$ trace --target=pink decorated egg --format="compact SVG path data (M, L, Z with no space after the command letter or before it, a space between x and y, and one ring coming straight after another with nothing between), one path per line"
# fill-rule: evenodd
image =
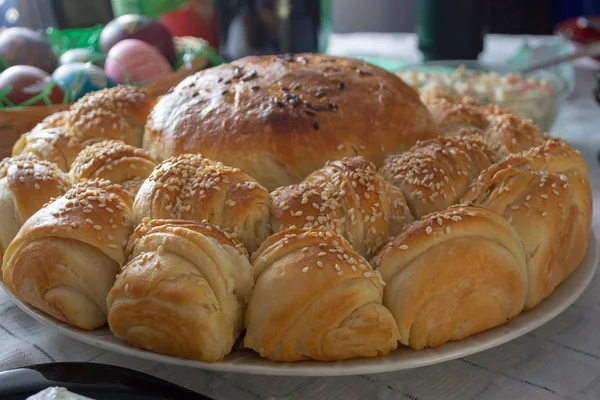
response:
M105 72L108 77L118 83L126 84L143 85L151 82L164 76L172 71L170 64L164 56L154 47L140 40L134 39L126 39L114 45L108 53L105 63Z

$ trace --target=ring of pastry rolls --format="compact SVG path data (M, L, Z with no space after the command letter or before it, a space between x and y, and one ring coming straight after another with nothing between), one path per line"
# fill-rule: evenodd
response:
M27 220L4 254L3 265L3 276L6 287L24 302L78 328L89 330L105 325L107 314L106 297L115 280L116 275L125 261L125 247L132 229L130 208L122 196L120 186L104 181L87 181L73 187L65 194L38 211Z
M392 313L397 323L401 343L416 349L439 346L448 341L458 340L504 323L517 315L522 311L527 291L526 259L520 237L505 218L486 208L454 206L447 210L433 213L413 223L384 248L372 261L373 267L379 269L386 284L383 303Z
M134 207L134 221L137 225L146 217L153 219L179 219L209 222L232 234L241 241L249 252L254 251L271 232L269 209L269 195L265 188L238 168L232 168L205 158L199 154L186 154L167 159L158 165L142 185L136 197Z
M542 145L525 152L514 155L483 172L462 200L486 207L506 217L522 238L526 251L528 266L528 293L524 309L531 309L545 298L579 265L585 254L591 227L592 207L592 196L588 178L587 166L582 156L561 139L553 138L544 141Z
M134 197L143 182L150 174L156 165L156 163L145 150L128 145L123 142L114 140L108 140L93 144L87 147L77 156L72 165L69 174L73 182L78 182L84 179L103 178L119 184Z
M282 187L271 193L271 213L274 232L294 227L303 228L322 228L334 231L348 240L355 250L364 257L372 257L389 238L400 232L403 225L414 220L399 189L386 182L377 172L374 164L359 156L326 163L324 167L312 173L299 184Z
M254 270L255 288L251 295L246 314L246 328L245 345L255 350L263 357L278 361L295 361L309 359L325 361L384 355L397 347L398 331L392 315L382 304L383 282L378 272L372 270L368 262L355 252L346 240L330 231L314 229L305 230L291 229L274 234L268 238L252 256Z
M387 181L400 188L413 215L418 218L433 212L443 210L458 202L468 189L469 185L479 174L483 170L508 154L502 145L492 144L480 135L458 135L449 137L439 137L418 143L407 152L390 156L385 161L380 172Z
M57 164L62 171L68 172L71 165L74 160L83 147L68 131L61 127L36 129L22 135L13 146L12 155L18 155L26 153L33 153L40 159L49 161Z
M109 312L108 319L110 328L116 336L127 341L132 345L153 351L209 362L217 362L230 352L243 327L243 316L253 284L252 270L246 250L228 234L209 224L182 220L153 220L143 222L136 229L128 244L129 261L117 279L107 298Z

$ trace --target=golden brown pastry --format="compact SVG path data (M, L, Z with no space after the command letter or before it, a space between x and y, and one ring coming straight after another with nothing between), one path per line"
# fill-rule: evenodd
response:
M116 336L127 341L134 346L162 353L209 362L217 362L230 352L243 327L243 316L253 284L252 270L246 251L228 234L209 224L178 220L151 220L143 223L137 227L129 242L128 249L131 258L117 279L107 298L109 313L108 320L110 328Z
M145 150L128 145L123 142L114 140L109 140L96 143L85 148L77 157L73 163L69 174L73 182L78 182L83 179L103 178L122 185L124 190L128 191L134 197L144 180L148 177L156 165L154 161Z
M125 247L132 228L130 207L121 199L119 186L104 183L99 187L94 186L92 180L72 187L67 193L40 210L27 220L4 254L3 267L3 276L6 287L19 298L32 306L76 327L89 330L105 325L107 314L106 297L115 280L116 275L125 261Z
M269 209L269 195L266 189L249 176L238 169L226 166L219 162L209 160L198 154L186 154L166 160L159 165L142 185L135 199L134 212L134 221L137 225L146 217L153 219L176 219L204 221L217 226L232 234L242 242L250 252L254 251L271 232Z
M378 272L372 270L367 261L353 251L346 240L330 231L312 229L308 230L292 229L277 233L266 240L252 257L255 283L246 314L246 328L245 345L268 359L279 361L295 361L309 359L329 361L360 357L369 357L386 354L397 347L398 331L394 320L389 311L382 305L383 283Z
M118 86L114 88L105 89L87 94L72 105L64 123L67 129L82 143L87 145L109 139L119 140L136 147L142 147L142 137L147 117L156 102L155 98L143 89L131 86Z
M68 171L77 154L83 149L83 145L65 129L61 127L47 128L36 128L31 131L22 135L14 145L12 151L13 156L26 153L33 153L41 159L55 163L63 171Z
M587 168L582 156L561 139L553 138L547 140L540 146L525 152L514 155L483 172L463 200L484 206L506 217L522 238L525 248L528 265L528 293L524 309L531 309L550 294L579 264L583 258L586 250L591 227L592 209L592 196L588 178Z
M0 214L2 218L2 226L0 230L0 255L2 255L25 221L52 199L62 195L70 188L70 181L67 175L59 169L57 165L44 160L28 159L23 156L15 156L2 161L0 177Z
M374 164L361 157L353 157L327 163L323 168L314 172L299 184L279 188L271 193L271 204L272 224L275 231L291 228L322 228L334 231L348 240L359 254L365 257L372 257L382 245L386 243L389 237L398 234L404 224L414 220L399 189L386 182L377 172Z
M390 156L385 161L380 172L387 181L400 188L413 215L418 218L433 212L443 210L458 202L467 190L469 185L479 174L483 170L499 160L507 154L503 146L491 144L484 138L478 135L460 135L448 137L439 137L418 143L407 152Z
M431 214L414 223L387 245L372 261L373 268L378 268L386 284L383 304L391 311L398 325L401 343L416 349L439 346L448 341L459 340L506 322L520 313L523 308L527 291L527 279L526 260L520 236L503 217L485 208L454 206L447 210Z
M360 60L313 54L298 54L279 56L253 56L205 70L185 79L169 93L161 97L149 118L144 137L144 146L157 161L182 153L202 153L207 157L242 169L269 190L299 182L328 161L350 156L362 155L379 166L386 155L405 150L418 141L436 136L435 124L415 91L396 76Z
M450 97L433 94L425 94L422 99L437 123L440 134L445 136L452 135L466 131L470 133L478 131L489 139L502 144L511 152L519 152L540 144L542 137L537 127L531 120L520 118L508 110L495 105L484 106L478 103L474 99L467 97Z

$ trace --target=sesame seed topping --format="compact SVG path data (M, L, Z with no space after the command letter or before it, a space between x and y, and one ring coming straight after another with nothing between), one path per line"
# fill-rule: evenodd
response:
M431 226L427 226L426 229L426 234L428 235L432 233L432 228Z
M303 274L304 273L308 272L309 268L310 267L304 267L302 270Z
M400 248L398 249L402 250L406 250L408 249L408 245L404 244L398 247Z

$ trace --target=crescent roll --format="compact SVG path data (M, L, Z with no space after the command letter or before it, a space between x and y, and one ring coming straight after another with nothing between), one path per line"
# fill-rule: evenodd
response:
M176 219L204 221L217 226L232 234L242 242L249 252L254 251L271 232L269 209L269 195L266 189L238 168L232 168L208 159L198 154L185 154L167 159L157 166L141 187L136 197L134 207L134 223L139 224L145 216L154 219Z
M440 137L420 142L407 152L390 156L385 161L380 172L387 181L400 188L405 197L412 214L418 218L433 212L443 210L458 202L467 190L470 184L479 174L483 170L499 160L507 154L505 149L499 145L490 144L484 137L477 135L460 135L449 137Z
M25 221L52 199L62 195L70 188L70 181L67 175L59 169L57 165L47 161L21 156L15 156L2 161L0 177L0 215L2 215L2 229L0 229L0 255L2 255Z
M562 140L553 138L547 140L540 146L518 155L514 155L483 172L462 200L484 206L506 217L522 238L525 247L528 264L528 293L524 309L531 309L550 294L579 265L585 254L591 227L592 207L592 196L588 178L587 168L582 156Z
M150 174L156 165L155 161L150 157L147 151L128 145L123 142L114 140L108 140L93 144L85 148L77 157L73 163L69 174L74 183L84 179L103 178L119 184L127 191L134 196L143 182Z
M217 362L230 352L243 327L243 316L253 285L252 269L245 249L228 234L209 224L182 220L151 220L138 225L128 244L130 260L117 279L107 298L109 313L108 320L110 328L116 336L127 341L134 346L162 353L209 362Z
M431 214L414 223L387 245L372 261L373 268L378 268L386 284L384 295L384 305L390 309L398 325L401 343L416 349L439 346L448 341L458 340L504 323L519 314L523 308L527 290L526 260L520 237L503 217L485 208L454 206L447 210Z
M372 270L368 262L355 252L346 240L330 231L312 229L306 230L292 229L277 233L267 239L252 256L254 270L255 288L251 295L246 316L246 328L245 345L256 351L262 356L275 361L293 361L309 359L329 361L360 357L368 357L386 354L397 347L398 331L392 315L382 304L383 282L378 272Z
M47 205L27 220L4 254L3 265L3 280L8 289L26 303L78 328L92 330L105 324L107 315L106 297L121 267L125 262L125 246L132 230L131 210L121 197L119 186L102 182L97 187L92 180L73 187L65 194Z
M62 171L68 171L77 154L84 148L77 140L63 128L58 127L53 128L35 129L30 132L23 134L17 141L13 147L12 154L17 155L27 153L33 153L40 159L49 161L57 164Z
M296 227L301 228L322 228L334 231L348 240L359 254L366 257L372 257L381 246L387 242L388 238L399 233L403 225L414 220L407 206L402 191L386 182L377 172L374 164L359 156L338 161L329 162L322 168L314 172L299 184L282 187L271 193L271 204L272 224L275 231Z

